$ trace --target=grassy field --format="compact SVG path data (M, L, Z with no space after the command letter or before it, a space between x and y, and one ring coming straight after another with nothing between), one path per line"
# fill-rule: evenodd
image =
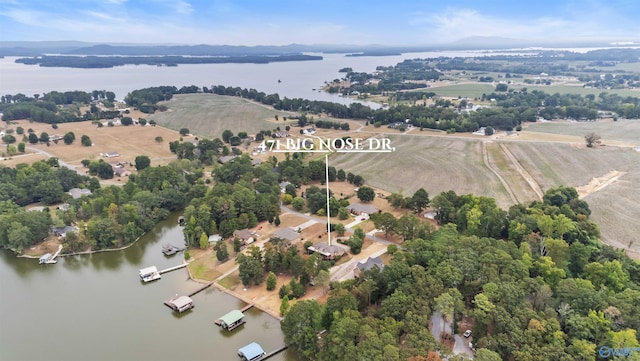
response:
M160 125L172 129L178 130L182 128L188 128L192 134L211 138L220 137L225 128L231 130L235 133L245 131L250 134L254 134L260 130L274 129L279 125L283 130L285 125L295 123L295 121L284 122L283 118L291 115L290 113L277 111L265 106L241 98L211 94L191 94L187 95L176 95L172 100L162 103L169 107L169 111L150 115L148 119L153 119ZM279 121L275 122L275 115L279 116Z
M406 195L410 195L420 188L424 188L432 196L453 189L459 194L473 193L495 198L497 203L503 207L512 204L509 196L499 180L483 163L481 144L478 140L450 137L410 136L390 135L391 143L397 150L392 153L378 153L340 154L330 159L330 164L364 177L368 184L392 192L402 192Z
M526 131L530 131L583 137L591 131L601 136L604 144L609 144L613 142L624 142L633 145L640 145L640 120L636 119L620 119L615 122L610 119L606 119L593 122L570 122L561 120L548 122L530 123L526 123Z
M640 97L640 90L636 89L612 89L608 90L602 89L595 89L583 88L582 86L562 85L540 86L525 84L523 85L509 86L510 89L519 90L526 87L528 91L538 90L546 93L553 94L557 93L562 94L579 94L583 96L588 94L592 94L596 96L604 92L611 94L617 94L623 97L629 96L634 97Z

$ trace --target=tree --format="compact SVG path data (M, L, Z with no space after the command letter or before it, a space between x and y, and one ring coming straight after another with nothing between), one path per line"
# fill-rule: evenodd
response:
M266 289L269 291L271 291L275 289L277 282L277 278L274 272L269 272L266 279Z
M82 135L81 138L81 144L84 146L88 146L86 147L92 146L93 143L92 142L89 136L85 135Z
M156 136L155 138L155 142L158 143L162 143L163 141L163 137L161 136Z
M499 84L497 84L495 88L495 91L500 92L505 92L509 89L508 88L507 84L501 83Z
M29 143L33 144L37 144L39 140L38 139L37 135L34 133L29 133L28 138Z
M2 139L4 143L8 144L12 144L16 142L16 138L12 135L10 134L6 134Z
M230 138L234 136L234 133L230 130L224 130L222 134L222 139L225 143L229 143L230 142Z
M142 170L150 166L151 161L149 157L145 155L140 155L135 158L135 166L138 171Z
M304 360L315 359L319 351L317 334L321 329L320 323L323 312L323 307L315 300L304 300L296 303L286 313L284 318L281 322L281 328L285 336L285 342Z
M430 202L428 193L422 187L415 192L411 198L411 202L413 206L414 211L419 214L420 213L421 213L423 209L427 207L429 203Z
M229 254L226 242L225 243L222 239L215 244L214 249L216 252L216 257L218 261L222 262L226 261L229 257Z
M371 218L376 228L385 231L385 237L388 237L389 234L394 232L397 227L397 221L396 217L392 214L388 212L383 212L385 213L381 213L371 214Z
M189 134L190 134L190 130L187 128L181 128L179 131L179 133L180 135L185 136Z
M75 139L75 134L72 132L67 132L63 137L64 143L68 145L73 143Z
M40 142L45 143L49 142L49 138L50 140L48 133L44 132L43 131L40 135L39 140Z
M375 197L375 191L370 187L364 186L360 186L357 192L357 196L361 201L366 202L372 202Z
M26 152L25 151L25 144L24 142L20 142L18 145L18 151L22 153Z
M320 270L314 279L314 284L317 286L321 287L323 294L326 293L327 290L329 286L330 280L330 275L328 271L324 270Z
M585 136L586 147L593 147L595 143L596 144L600 144L601 142L601 136L593 132L591 132L586 135Z
M281 316L285 316L290 307L289 299L288 295L284 295L282 298L281 304L280 307L280 314Z
M208 237L206 233L202 232L199 242L199 247L202 249L207 249L209 246Z

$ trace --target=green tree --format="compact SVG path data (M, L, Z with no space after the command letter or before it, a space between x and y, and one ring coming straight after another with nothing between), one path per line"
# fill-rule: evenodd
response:
M38 139L39 139L40 142L45 143L49 142L49 136L47 132L41 132L41 133Z
M319 351L317 334L321 329L321 317L323 313L323 308L316 300L304 300L296 303L286 313L284 318L281 322L281 328L285 336L285 342L304 360L311 360L316 358Z
M19 152L24 153L25 151L25 144L24 142L20 142L18 145L18 148L17 148Z
M225 143L229 143L230 142L230 138L234 136L234 133L230 130L226 129L228 130L224 130L222 134L222 139Z
M199 247L202 249L207 249L209 246L208 237L206 233L202 232L199 242Z
M34 133L29 133L28 138L29 143L33 144L37 144L39 140L38 139L37 135Z
M375 197L375 192L372 187L362 186L358 189L357 193L357 197L363 202L372 202Z
M428 205L430 201L428 193L422 187L415 192L411 198L411 202L413 206L413 210L418 214L422 212Z
M81 143L83 146L87 146L88 147L93 145L92 141L89 136L85 135L82 135L81 138Z
M389 235L394 233L397 227L397 221L396 217L392 214L388 212L380 213L372 214L371 218L376 228L385 231L385 237L388 237Z
M284 317L289 310L290 306L289 299L288 295L284 295L282 298L280 308L280 315Z
M135 157L135 164L136 170L140 171L141 170L146 168L150 166L151 161L149 157L145 155L140 155Z
M63 137L64 143L68 145L73 143L75 140L75 134L72 132L67 132Z
M266 289L269 291L271 291L275 289L277 282L277 278L274 272L269 272L266 279Z
M189 134L190 134L190 130L187 128L181 128L179 131L179 133L181 136L185 136Z
M226 242L224 240L220 240L215 244L214 248L216 252L216 257L218 261L223 262L225 261L229 258L229 254Z

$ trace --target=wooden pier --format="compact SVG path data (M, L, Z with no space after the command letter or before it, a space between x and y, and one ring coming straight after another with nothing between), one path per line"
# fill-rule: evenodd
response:
M183 264L176 266L172 267L162 270L159 271L159 274L167 273L172 271L186 267L188 265L187 263L183 263Z
M252 303L253 304L249 304L245 306L245 307L240 310L240 312L244 313L246 311L250 309L256 305Z
M189 297L193 297L193 296L210 287L214 282L210 282L197 289L189 294L188 295Z
M287 349L289 347L286 345L284 345L279 348L275 350L268 353L259 360L265 360Z

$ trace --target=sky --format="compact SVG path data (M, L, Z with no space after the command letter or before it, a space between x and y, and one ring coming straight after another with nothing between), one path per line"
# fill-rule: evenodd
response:
M0 0L0 41L28 41L73 40L92 42L130 43L240 45L333 44L429 45L446 43L474 36L491 36L538 41L573 40L640 41L640 0L450 0L446 1L422 0L224 0Z

